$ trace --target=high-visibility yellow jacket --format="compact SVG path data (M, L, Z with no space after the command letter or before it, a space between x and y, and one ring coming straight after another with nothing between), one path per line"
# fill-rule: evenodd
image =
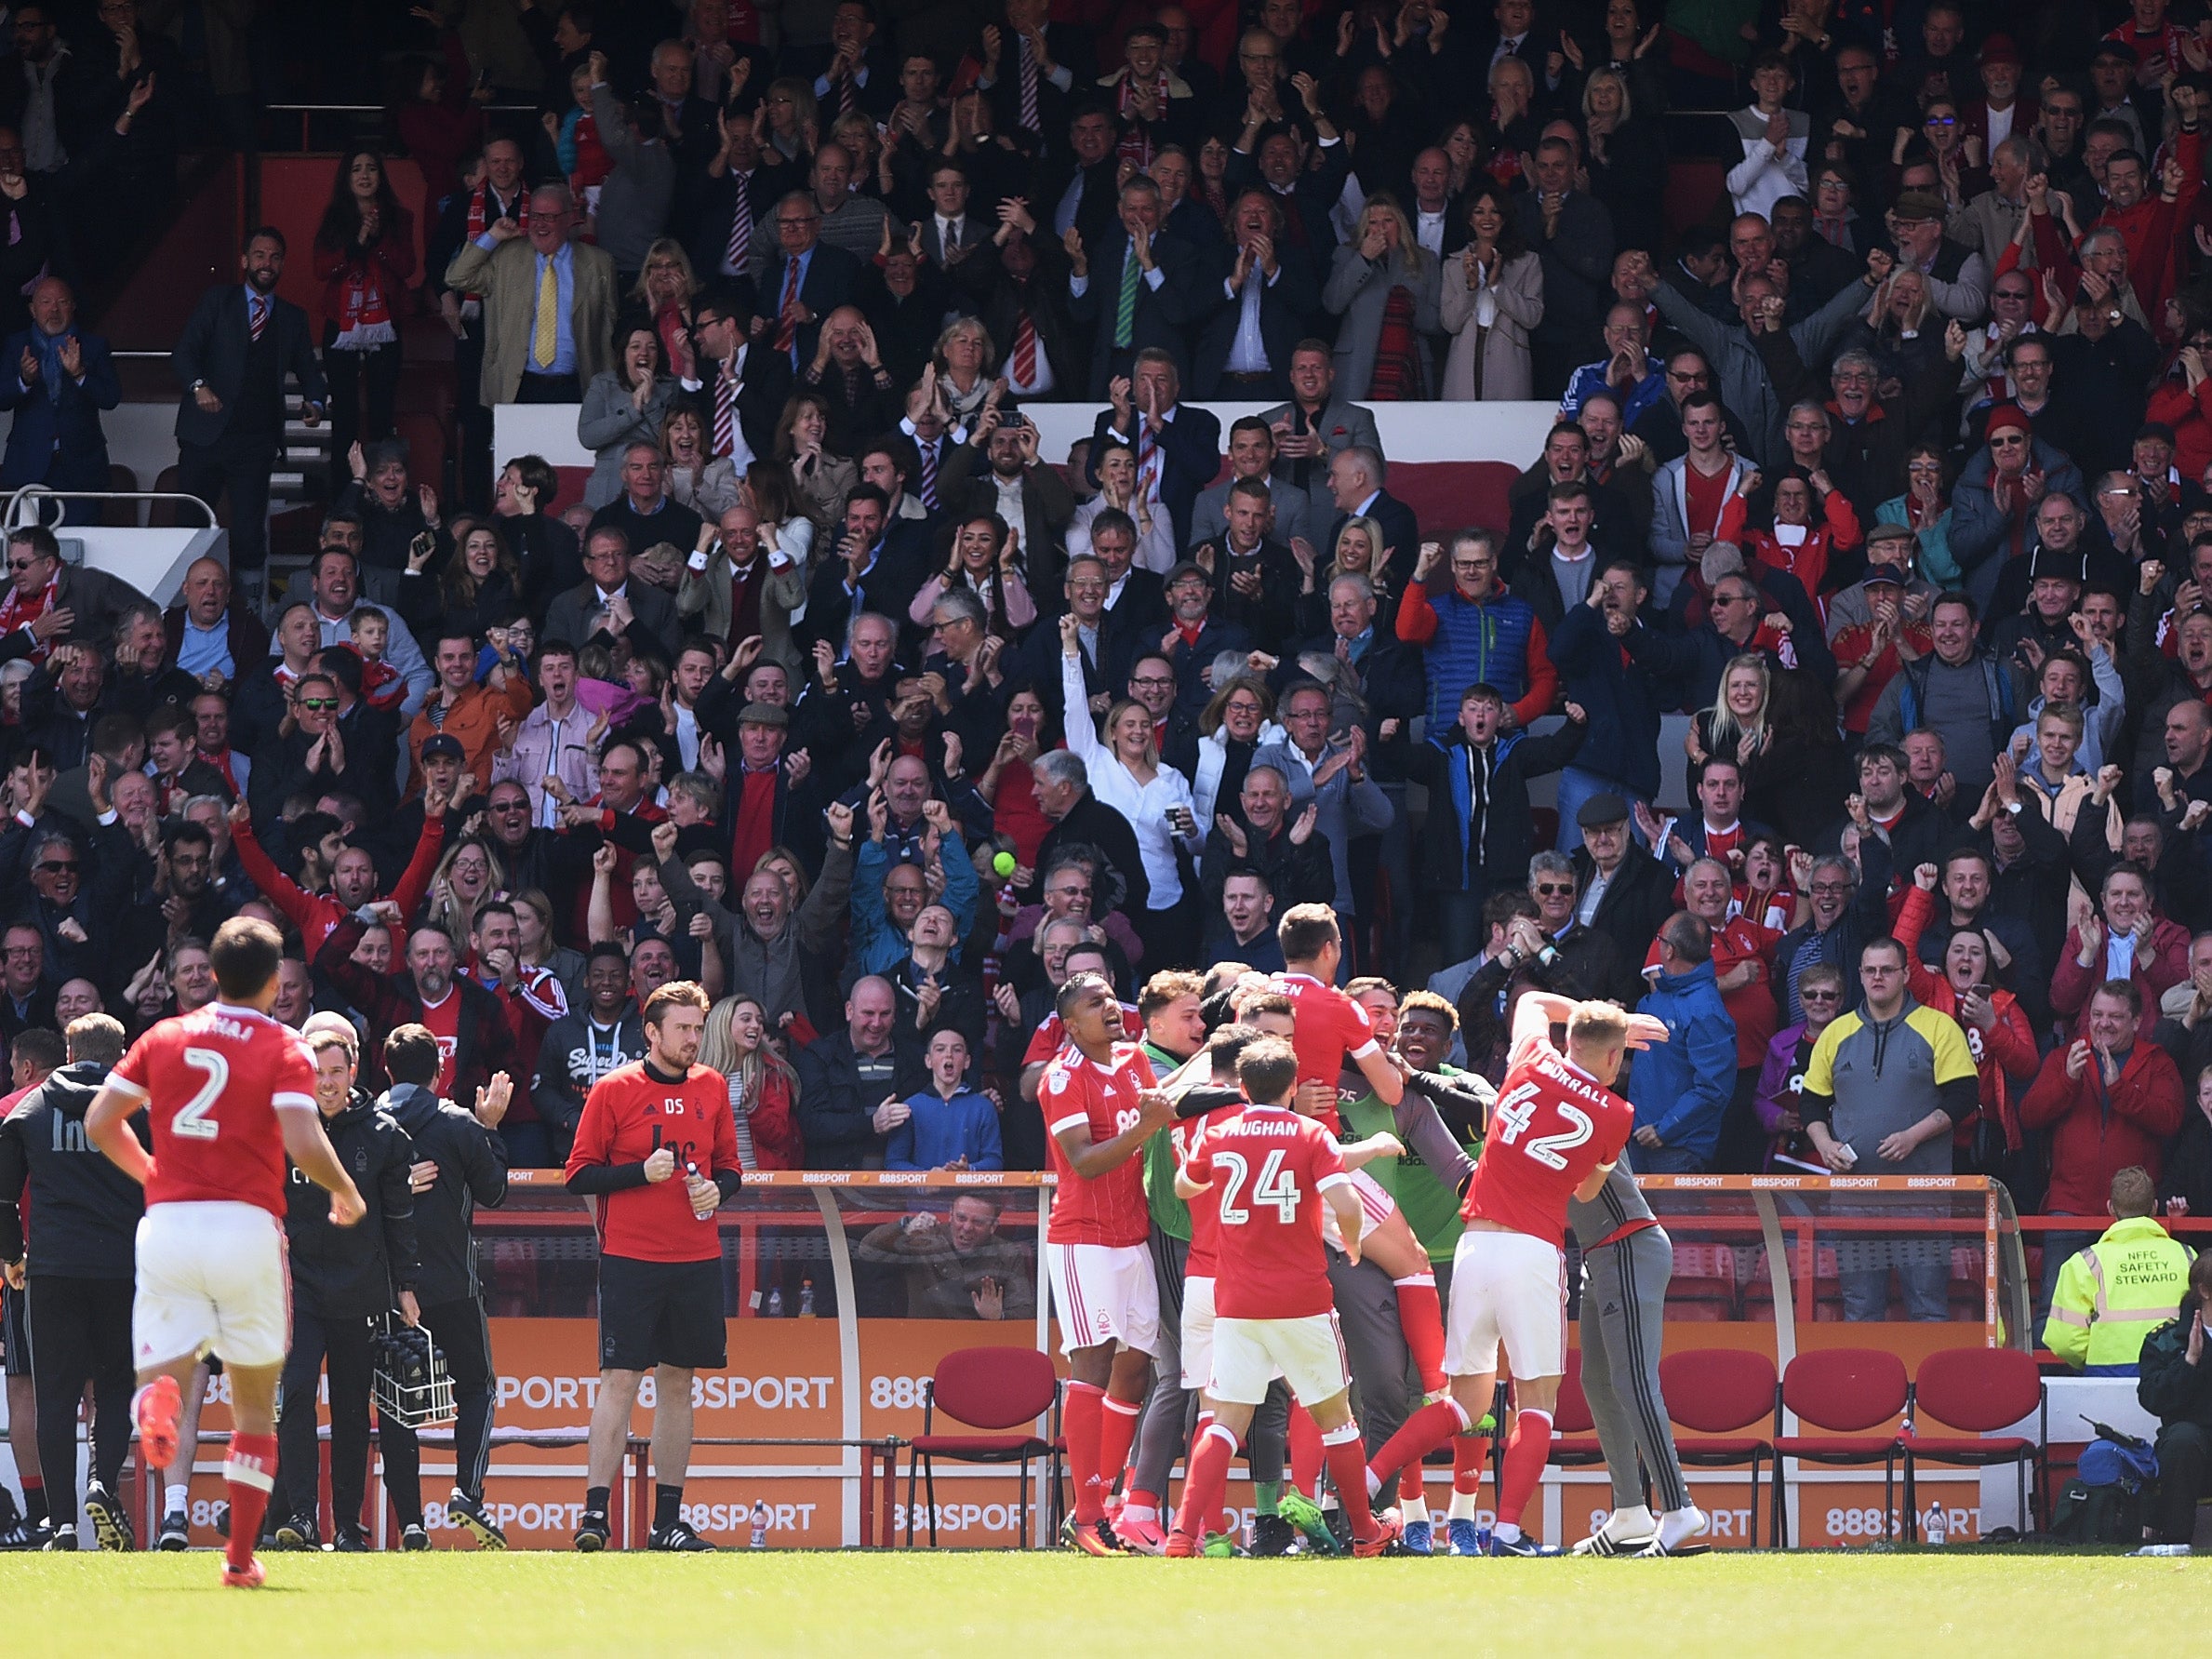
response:
M2169 1236L2153 1217L2117 1220L2094 1245L2075 1254L2062 1265L2043 1337L2044 1345L2075 1370L2090 1374L2135 1374L2141 1344L2150 1331L2169 1318L2186 1287L2193 1252Z

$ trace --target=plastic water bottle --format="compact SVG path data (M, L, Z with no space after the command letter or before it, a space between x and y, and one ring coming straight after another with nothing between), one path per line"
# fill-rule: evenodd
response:
M803 1279L798 1301L797 1317L804 1318L816 1318L815 1292L811 1278Z
M1925 1541L1929 1547L1940 1547L1945 1545L1947 1537L1947 1513L1939 1502L1931 1506L1924 1519L1923 1531Z
M779 1318L783 1316L783 1301L780 1287L773 1287L768 1292L765 1311L765 1317Z
M756 1500L751 1510L750 1522L749 1547L758 1550L766 1546L769 1512L764 1500Z

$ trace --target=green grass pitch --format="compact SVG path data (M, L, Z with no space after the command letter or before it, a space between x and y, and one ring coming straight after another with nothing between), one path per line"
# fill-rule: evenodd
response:
M2114 1608L2137 1633L2192 1628L2212 1599L2212 1561L1950 1552L1718 1556L1663 1562L1577 1560L1171 1561L985 1553L740 1553L675 1559L629 1555L265 1556L270 1585L260 1592L221 1591L214 1554L18 1556L0 1562L7 1645L14 1652L237 1655L609 1654L836 1654L851 1659L1206 1655L1286 1650L1310 1654L1568 1655L1884 1653L2085 1653L2112 1651Z

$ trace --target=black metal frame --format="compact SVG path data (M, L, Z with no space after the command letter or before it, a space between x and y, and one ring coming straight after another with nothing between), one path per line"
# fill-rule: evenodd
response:
M1018 1452L956 1456L954 1461L985 1465L1017 1464L1019 1497L1017 1547L1038 1547L1039 1527L1031 1521L1029 1499L1032 1463L1041 1458L1048 1462L1052 1511L1047 1527L1057 1528L1061 1499L1060 1417L1064 1385L1056 1379L1047 1416L1048 1428L1045 1436L1028 1435ZM939 1548L934 1485L934 1453L909 1444L906 1548L914 1546L916 1476L918 1471L927 1504L929 1547ZM935 1378L925 1379L922 1437L932 1433ZM1026 1546L1021 1542L1026 1529L1030 1541ZM1041 1481L1039 1494L1042 1499L1046 1484Z

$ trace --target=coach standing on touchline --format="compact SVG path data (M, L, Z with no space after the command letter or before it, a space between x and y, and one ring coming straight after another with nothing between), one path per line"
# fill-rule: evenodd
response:
M599 1249L600 1389L591 1425L587 1500L574 1541L579 1551L598 1552L609 1541L608 1505L644 1373L656 1373L652 1456L657 1505L647 1548L688 1553L714 1548L681 1519L681 1499L692 1442L692 1377L698 1369L721 1370L727 1364L718 1208L740 1188L740 1167L726 1080L697 1061L710 999L697 983L673 981L653 990L642 1010L646 1056L602 1077L586 1099L566 1170L568 1191L594 1197Z

